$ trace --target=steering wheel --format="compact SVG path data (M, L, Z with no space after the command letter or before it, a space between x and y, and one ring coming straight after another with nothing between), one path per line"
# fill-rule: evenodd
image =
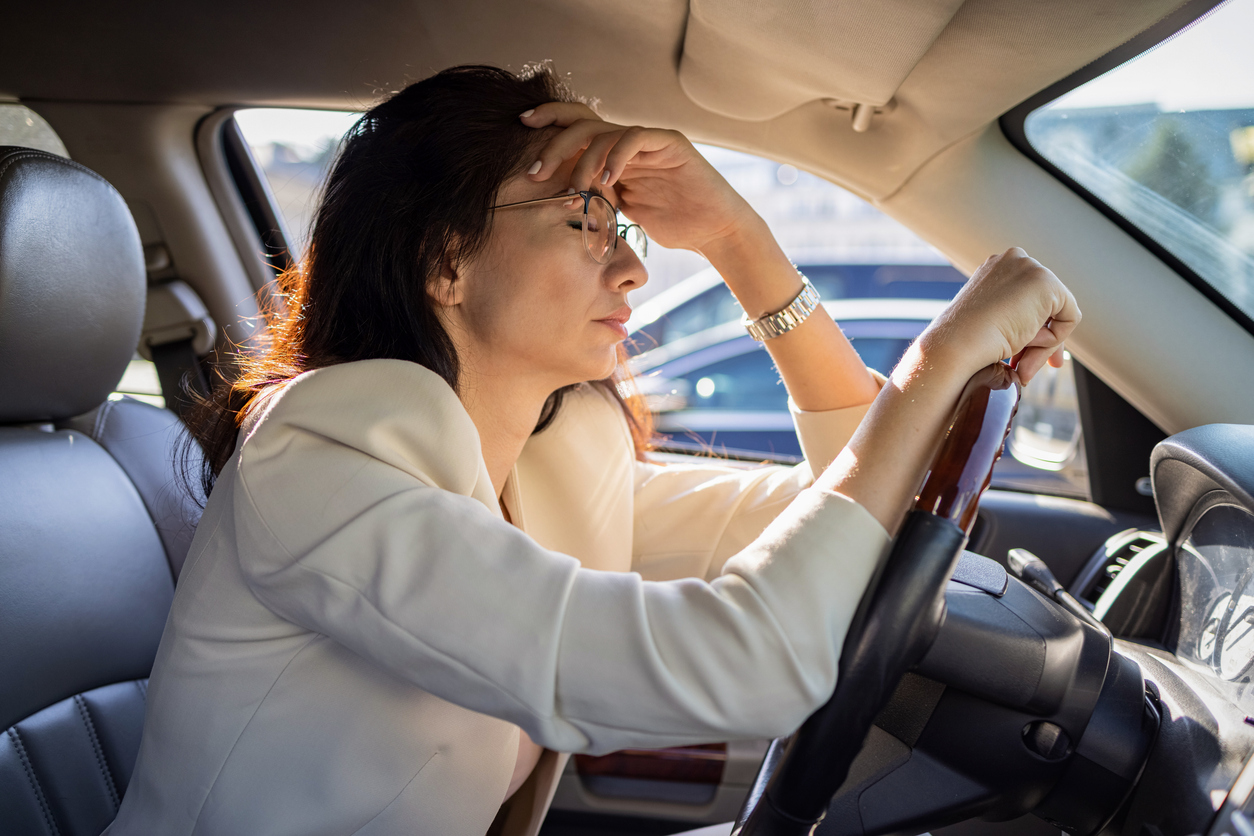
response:
M963 390L952 422L914 504L898 534L887 559L878 567L861 599L843 645L836 688L830 700L816 712L786 741L773 744L732 831L734 836L802 836L809 833L823 817L834 794L844 782L876 716L892 696L903 675L923 658L936 636L945 613L944 590L965 545L976 516L979 497L990 484L992 467L997 462L1019 402L1019 375L1007 364L997 363L976 373Z

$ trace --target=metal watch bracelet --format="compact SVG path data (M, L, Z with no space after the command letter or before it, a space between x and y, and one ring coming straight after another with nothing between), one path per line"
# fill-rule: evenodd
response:
M796 297L784 308L778 312L764 316L755 320L749 318L747 314L742 316L741 323L755 341L763 342L785 334L800 325L819 305L820 298L817 290L806 277L802 275L803 287Z

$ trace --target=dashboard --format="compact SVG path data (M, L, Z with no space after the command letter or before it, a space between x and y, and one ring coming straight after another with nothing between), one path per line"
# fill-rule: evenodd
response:
M1163 720L1157 740L1119 825L1121 833L1210 833L1214 836L1254 836L1254 645L1254 426L1210 424L1172 436L1156 446L1151 462L1151 475L1162 532L1128 531L1112 537L1071 585L1072 594L1086 602L1117 638L1118 651L1139 663L1149 690L1159 702Z
M1230 503L1220 491L1196 512L1196 521L1188 529L1177 553L1181 608L1175 647L1177 657L1192 664L1212 677L1218 689L1248 713L1254 713L1254 694L1250 694L1251 672L1254 660L1254 515L1244 508Z

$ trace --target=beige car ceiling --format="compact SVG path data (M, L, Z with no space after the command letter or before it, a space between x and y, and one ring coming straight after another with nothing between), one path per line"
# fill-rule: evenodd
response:
M927 159L1032 94L1118 45L1181 5L1180 0L887 0L828 2L821 0L601 0L368 2L356 4L260 2L200 4L26 3L6 13L6 30L31 34L8 39L0 53L0 94L26 99L223 104L295 104L358 109L392 89L454 63L482 62L514 67L549 58L581 94L598 98L607 117L672 126L720 144L768 153L829 177L874 200L890 195ZM852 131L852 106L889 104L895 108L889 116L872 116L867 132Z

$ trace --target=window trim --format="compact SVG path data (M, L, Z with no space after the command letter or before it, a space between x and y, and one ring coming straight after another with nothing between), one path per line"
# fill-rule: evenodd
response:
M262 245L227 162L222 127L225 122L232 121L236 107L226 107L212 111L199 121L195 130L196 153L212 197L222 218L226 232L233 244L250 286L262 305L271 298L274 271L262 256Z
M1164 42L1222 4L1227 0L1191 0L1144 31L1068 76L1033 95L1001 116L998 123L1004 135L1014 147L1058 180L1144 247L1250 333L1254 335L1254 316L1243 311L1171 252L1038 152L1027 139L1025 128L1026 120L1033 111L1059 98L1074 89L1137 57Z
M252 152L232 111L231 116L221 124L223 154L229 173L263 250L263 260L276 275L291 269L295 263L291 253L290 236L267 177Z
M289 238L267 180L240 131L234 115L244 107L228 106L212 111L198 122L195 132L196 152L211 193L252 288L262 308L277 301L275 280L279 272L291 266Z
M1150 456L1154 447L1168 435L1104 382L1073 355L1072 361L1076 388L1078 412L1088 473L1089 501L1105 508L1156 516L1155 497L1140 494L1136 489L1137 480L1149 474Z

